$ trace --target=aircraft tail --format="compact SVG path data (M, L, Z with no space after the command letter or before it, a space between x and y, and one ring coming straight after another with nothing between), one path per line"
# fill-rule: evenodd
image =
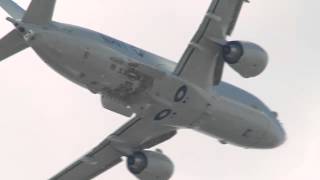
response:
M28 45L23 38L22 34L17 31L19 30L15 29L14 29L4 37L0 40L0 61L1 61L25 49L29 46ZM18 27L18 23L23 19L25 12L26 11L17 4L11 0L0 0L0 6L13 18L8 18L6 19L15 25L17 29Z
M23 50L27 48L28 46L28 45L23 39L17 30L13 30L3 38L0 41L0 61L1 61Z
M46 24L52 21L52 18L56 2L56 0L32 0L31 5L30 3L29 7L24 16L22 19L23 22L40 25Z
M25 10L20 7L19 5L14 2L10 0L0 0L0 5L9 15L15 19L20 20L22 19L25 13Z
M0 40L0 61L1 61L29 47L27 41L32 37L29 35L33 33L27 31L23 26L23 23L28 23L38 25L42 25L50 23L52 20L53 13L56 2L56 0L32 0L31 3L26 11L17 4L11 0L0 0L0 6L13 18L7 18L7 20L11 22L17 28L8 34L4 38Z
M18 4L11 0L0 0L0 6L13 18L17 20L22 20L22 22L30 23L33 24L42 25L51 22L56 2L56 0L32 0L27 10L28 11L26 11L18 5Z

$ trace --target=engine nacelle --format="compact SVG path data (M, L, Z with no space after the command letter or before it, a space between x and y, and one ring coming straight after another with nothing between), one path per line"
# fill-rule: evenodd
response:
M148 179L157 180L155 179L164 180L168 180L172 177L174 170L174 166L172 162L168 157L163 154L158 152L148 151L144 151L140 152L137 152L127 158L127 166L130 172L136 176L138 178L144 180L150 180Z
M226 62L237 72L242 76L246 78L254 77L262 73L265 69L268 63L268 55L266 51L258 45L250 42L234 41L232 41L223 46L223 57Z

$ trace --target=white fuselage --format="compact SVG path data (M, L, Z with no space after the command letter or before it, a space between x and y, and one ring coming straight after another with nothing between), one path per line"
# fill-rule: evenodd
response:
M113 111L129 115L139 112L139 108L151 103L155 102L165 107L164 116L168 111L174 117L172 121L153 121L160 125L178 128L190 128L216 138L224 142L230 143L249 148L275 148L285 141L285 133L274 113L255 97L242 90L222 82L219 86L206 89L199 88L195 85L176 76L172 73L175 67L175 63L127 44L93 31L58 23L53 23L46 27L30 27L34 32L34 37L28 43L46 63L63 76L95 93L102 94L108 100L118 102L118 108L110 107ZM175 98L180 87L187 88L186 96L183 101Z

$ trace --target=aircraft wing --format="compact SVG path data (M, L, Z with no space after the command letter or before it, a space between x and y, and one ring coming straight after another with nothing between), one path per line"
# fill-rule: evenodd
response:
M176 134L176 130L168 127L156 125L154 123L154 112L157 111L158 107L153 106L144 113L136 116L107 138L100 144L87 154L52 178L49 180L89 180L95 177L116 165L122 161L122 157L129 155L134 152L141 150L150 148L167 140L174 136Z
M175 74L184 78L202 87L206 88L220 82L222 74L224 61L220 56L223 44L226 42L226 37L231 34L234 28L242 6L245 0L212 0L211 4L207 13L198 30L191 41L183 55L175 70Z

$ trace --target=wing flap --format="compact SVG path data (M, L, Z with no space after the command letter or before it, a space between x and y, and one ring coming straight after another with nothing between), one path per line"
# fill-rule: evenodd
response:
M97 176L106 170L116 165L122 161L121 156L122 158L122 154L121 154L117 151L111 147L111 141L108 140L104 141L88 154L82 157L77 161L61 172L49 180L88 180L93 178Z
M237 20L239 16L243 5L243 1L246 2L250 2L246 0L239 0L238 4L239 2L239 4L235 6L235 12L231 19L230 18L230 22L227 30L227 35L231 35L236 25Z

